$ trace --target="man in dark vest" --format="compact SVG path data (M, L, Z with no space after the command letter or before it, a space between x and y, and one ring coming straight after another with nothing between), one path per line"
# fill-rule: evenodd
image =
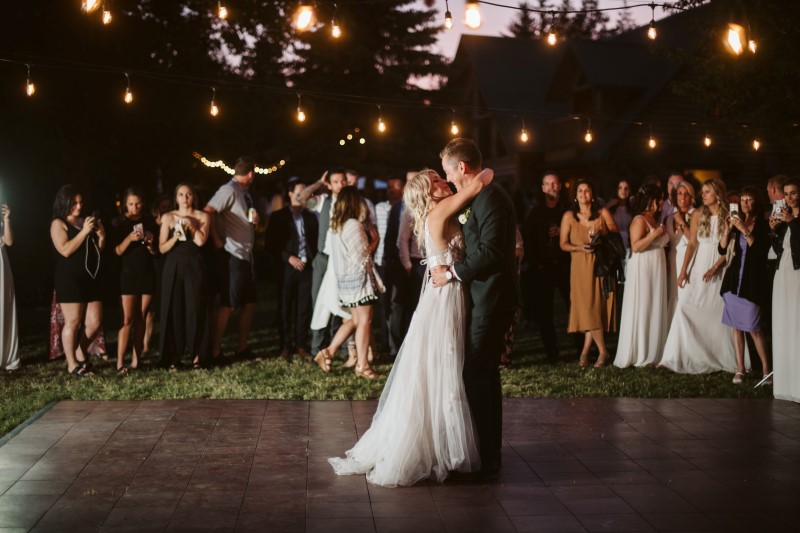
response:
M467 330L463 375L466 392L477 430L482 467L481 474L495 476L500 468L502 433L502 396L499 365L504 346L504 337L521 302L515 249L516 243L516 217L512 199L496 181L484 188L459 217L465 241L466 255L465 260L449 267L437 266L432 273L433 284L439 288L455 278L466 284L471 297ZM441 152L442 165L448 180L460 191L477 178L482 166L482 155L473 140L458 138L451 141Z

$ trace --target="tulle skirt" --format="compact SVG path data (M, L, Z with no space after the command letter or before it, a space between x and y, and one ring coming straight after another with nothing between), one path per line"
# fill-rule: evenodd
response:
M328 459L338 475L366 474L370 483L384 487L407 486L430 477L442 482L450 471L468 472L479 469L480 463L474 427L462 379L466 317L464 294L461 284L455 282L438 289L428 286L423 292L418 306L379 401L371 426L345 457Z

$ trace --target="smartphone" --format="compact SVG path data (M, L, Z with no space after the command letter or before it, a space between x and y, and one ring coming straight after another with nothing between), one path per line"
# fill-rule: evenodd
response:
M135 231L144 234L144 230L143 225L142 223L138 223L133 226L133 231Z
M178 240L181 241L186 241L186 234L183 225L183 221L179 218L174 228L174 231L177 236L178 234Z
M786 203L784 199L780 199L775 201L773 205L772 216L775 217L779 217L786 206Z
M733 217L737 217L739 216L738 209L739 208L738 203L730 203L729 205L730 215Z

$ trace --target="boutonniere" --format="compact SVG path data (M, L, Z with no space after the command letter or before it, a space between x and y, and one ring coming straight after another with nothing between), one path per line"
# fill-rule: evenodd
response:
M458 217L458 222L462 225L466 224L471 214L471 207L467 207Z

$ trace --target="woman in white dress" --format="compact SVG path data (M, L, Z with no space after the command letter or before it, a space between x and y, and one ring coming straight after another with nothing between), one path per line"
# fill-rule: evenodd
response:
M15 372L19 367L20 363L18 351L18 331L15 299L14 280L5 247L13 245L13 234L11 224L11 212L7 204L2 204L2 220L0 224L0 279L0 291L2 291L2 300L0 310L0 369L8 374Z
M701 190L702 206L693 213L689 230L689 242L677 282L684 290L679 298L671 324L660 365L676 372L696 374L723 370L734 374L737 369L735 354L730 330L721 321L724 306L720 290L726 258L718 253L718 243L723 232L728 211L725 201L727 197L725 186L721 180L713 178L704 183Z
M773 328L773 361L774 377L773 394L776 399L800 402L800 358L797 351L800 346L800 327L798 327L798 309L800 305L800 182L796 179L789 179L784 186L784 196L787 207L770 218L770 225L778 234L783 236L775 250L779 255L779 266L774 279L772 324Z
M404 341L383 391L370 428L344 457L328 459L338 475L366 474L370 483L384 487L407 486L430 477L442 482L450 471L469 472L479 470L480 462L474 426L462 379L466 316L464 287L457 281L432 290L428 279ZM493 172L486 168L470 186L453 195L445 180L432 170L425 170L410 179L406 185L404 196L407 208L414 216L416 237L425 241L428 268L441 265L451 265L464 257L463 236L453 216L491 182Z
M666 232L669 237L669 244L667 262L667 290L669 306L667 318L671 321L683 288L678 287L677 279L683 264L685 254L689 241L689 231L691 217L694 211L695 191L691 183L682 180L673 187L669 206L672 211L668 213L665 223Z
M669 325L666 276L666 258L664 252L668 237L663 226L657 222L663 202L663 194L659 186L651 184L640 188L634 200L634 216L629 231L632 254L628 262L626 280L626 293L622 306L621 323L617 351L614 365L619 367L656 365L660 360Z

